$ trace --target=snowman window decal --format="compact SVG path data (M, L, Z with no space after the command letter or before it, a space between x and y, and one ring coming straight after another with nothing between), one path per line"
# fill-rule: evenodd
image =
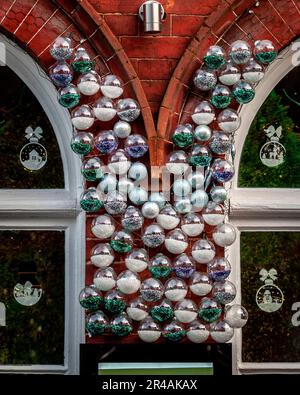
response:
M32 172L37 171L43 168L47 161L47 152L44 146L38 142L42 137L43 131L41 127L37 127L35 130L30 126L26 128L25 133L26 138L29 140L29 143L24 146L23 147L20 152L20 161L24 168Z
M271 125L264 130L267 136L270 141L266 142L262 147L260 151L260 158L263 164L268 167L276 167L283 163L285 159L286 151L285 147L278 141L282 135L282 126L279 126L276 130L273 125Z
M274 285L274 283L277 279L277 270L273 268L268 271L265 269L261 269L260 273L260 280L266 284L259 288L256 294L256 302L258 306L261 310L265 312L272 313L280 309L284 301L284 296L281 290L278 286Z
M13 291L15 300L20 304L24 306L32 306L36 304L41 299L42 295L42 289L36 287L32 285L30 281L26 281L25 285L19 284L21 283L16 284Z

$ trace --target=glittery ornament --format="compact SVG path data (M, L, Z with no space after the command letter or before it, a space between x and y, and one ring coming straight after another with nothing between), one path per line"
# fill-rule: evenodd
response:
M233 328L241 328L245 326L248 320L248 313L246 309L242 306L237 304L229 306L226 310L225 315L225 321Z
M65 87L70 84L73 78L73 73L67 62L62 61L58 61L52 66L51 66L49 70L49 74L50 78L54 84L58 87Z
M157 203L148 201L149 202L144 203L142 207L142 213L145 218L152 219L156 218L159 213L159 207Z
M95 181L100 180L103 176L103 164L101 160L97 157L91 157L93 158L86 159L82 164L81 170L82 174L86 180L91 181Z
M203 59L206 66L210 69L217 69L224 65L226 61L226 55L224 51L220 46L215 45L211 46L210 46Z
M199 308L198 314L201 319L206 322L211 323L215 321L220 317L222 313L222 309L221 306L214 300L206 297L201 300Z
M177 302L174 308L174 313L179 322L181 322L185 324L190 323L196 319L198 314L198 312L197 305L192 300L188 299L184 299L181 301Z
M199 236L202 232L204 228L204 222L202 218L199 214L195 213L188 213L182 218L181 223L181 228L184 233L188 236L190 237L194 237Z
M91 253L91 260L92 264L98 267L103 268L108 266L112 264L114 260L114 253L112 249L108 243L99 243L101 244L97 244L92 248Z
M224 223L226 224L221 224L216 227L212 235L214 241L218 246L225 247L229 246L233 244L236 238L236 231L234 227L230 224L228 223Z
M161 278L165 278L169 276L172 270L172 265L170 259L162 253L158 253L149 261L148 268L150 272L153 277L158 279Z
M88 105L82 105L72 110L71 115L71 120L74 127L79 130L86 130L93 126L95 120L91 109Z
M166 281L165 286L165 295L168 299L172 301L177 301L175 302L182 300L186 297L188 290L188 288L184 280L175 277L170 279Z
M117 286L120 291L125 294L131 294L136 293L139 289L141 285L141 281L139 277L136 273L129 271L131 270L127 270L120 273L117 279Z
M239 68L234 64L230 61L229 61L220 69L218 77L220 82L224 85L231 86L235 84L239 81L241 77L241 73Z
M210 334L213 340L214 340L219 343L225 343L231 340L234 334L234 329L229 326L225 321L220 321L217 323L215 323L211 325L210 330Z
M117 114L121 121L132 122L136 120L139 116L141 111L138 102L133 99L129 98L125 98L127 99L122 99L117 102Z
M115 229L115 224L113 220L109 215L105 214L97 217L93 219L91 227L91 230L94 236L100 239L104 239L108 238L114 233Z
M144 188L140 187L134 187L129 193L129 199L136 205L143 205L148 199L148 193Z
M160 323L171 320L174 316L174 314L172 304L168 299L164 299L158 304L157 304L151 309L150 314L154 321Z
M117 150L111 154L108 160L108 167L111 172L116 174L119 175L123 175L127 173L131 165L131 161L126 153L123 149L119 149Z
M233 63L240 65L241 64L247 64L250 59L252 55L252 52L250 47L248 43L239 39L231 44L230 49L229 55Z
M188 161L191 166L195 167L208 166L212 158L209 150L206 146L202 146L198 144L194 145L189 156L189 157Z
M224 211L223 207L213 202L208 202L207 206L203 209L202 216L204 220L208 225L212 226L216 226L224 222Z
M147 343L152 343L156 341L160 338L161 334L161 330L158 324L153 321L150 317L148 317L140 324L138 328L137 333L140 339Z
M98 134L95 138L95 145L98 151L102 153L103 154L110 154L115 151L118 147L118 140L113 131L109 130L107 131L103 131Z
M255 42L254 53L255 58L261 63L265 64L269 64L270 63L275 59L277 55L277 51L273 43L269 40L259 40Z
M137 299L131 300L126 310L127 313L130 318L136 321L141 321L145 319L148 315L148 307L142 299L143 298L138 297Z
M106 293L104 300L104 306L106 310L110 313L116 314L120 313L125 310L126 306L126 304L125 295L118 290L114 289Z
M204 68L201 68L196 71L195 75L193 80L195 85L199 90L204 91L208 91L214 88L217 82L217 77L215 71Z
M117 186L117 182L118 182L115 176L109 173L105 173L103 176L103 177L97 187L101 192L106 193L111 192L116 190Z
M110 74L105 76L104 76L101 81L101 91L103 95L111 99L115 99L120 97L123 93L123 88L122 86L123 84L120 78L114 75Z
M192 206L191 202L189 198L183 198L185 199L180 199L176 201L175 200L174 206L175 210L179 213L181 214L185 214L190 212L192 208Z
M175 145L176 146L180 148L185 148L191 145L193 141L193 132L192 127L189 123L184 125L179 125L175 130L172 136L172 140Z
M76 154L81 155L86 155L92 151L94 147L94 142L93 135L90 133L82 132L78 132L72 137L71 144L71 148Z
M215 111L212 105L207 101L201 101L195 108L191 117L194 122L198 125L209 125L215 118Z
M53 58L57 60L65 60L69 58L72 54L73 50L72 48L71 39L67 37L58 36L55 40L50 49L50 53Z
M244 66L242 75L244 80L250 84L255 84L262 80L264 76L264 70L263 66L256 61L253 58Z
M61 105L66 108L72 108L78 105L80 101L80 93L78 89L75 85L71 84L67 86L60 88L58 92L58 100Z
M127 207L127 200L125 195L117 191L112 191L107 194L106 199L104 205L105 209L109 214L114 215L119 215L124 213Z
M117 122L116 122L113 128L114 133L115 133L118 138L127 138L131 133L131 124L125 121L119 121Z
M176 179L172 187L173 191L175 196L182 197L189 195L189 194L191 191L191 186L189 182L187 180L183 179Z
M238 114L235 110L229 109L225 109L219 114L217 119L220 129L224 132L230 134L236 131L239 127L241 122L240 118Z
M197 142L199 142L203 143L209 141L209 140L211 137L211 129L206 125L200 125L196 127L194 131L194 137Z
M139 162L136 162L132 164L129 170L128 175L130 178L136 181L141 181L147 177L148 176L148 172L147 168L143 163Z
M174 320L170 323L165 325L162 332L163 337L168 340L174 342L182 340L185 336L186 334L186 330L185 330L183 325L176 320Z
M207 205L208 201L208 197L207 193L203 190L199 189L199 190L194 191L191 196L191 201L193 209L196 213L196 211L200 211Z
M149 202L156 202L159 207L159 209L161 209L165 206L166 202L166 199L163 193L157 192L152 192L149 197Z
M214 201L216 203L222 203L227 200L228 196L228 194L226 190L223 186L214 186L211 190L210 192L210 196L213 202Z
M218 84L214 89L212 93L210 101L217 109L223 109L229 106L231 102L232 97L231 96L231 91L227 86Z
M116 114L116 110L114 104L112 100L106 97L101 97L92 104L93 113L95 117L99 120L103 122L107 122L111 120L115 117Z
M110 244L113 249L117 252L122 254L127 253L131 251L133 246L133 239L131 235L131 234L124 230L122 230L114 233L111 239Z
M190 281L189 286L192 293L198 296L204 296L211 292L212 288L212 285L207 273L201 272L194 272L190 279Z
M209 335L209 331L207 327L198 320L194 320L189 326L187 329L186 335L189 340L194 343L202 343L206 341L208 339Z
M235 172L233 166L230 162L223 159L216 159L213 163L212 168L212 172L213 170L212 176L215 181L223 183L226 182L230 181L233 177Z
M90 72L93 66L93 61L91 61L90 57L86 50L82 47L79 47L74 54L73 59L72 57L71 65L74 71L81 74L84 73Z
M124 313L121 313L121 314L113 318L110 323L110 326L112 334L119 337L124 337L129 335L133 330L133 329L130 318Z
M102 268L97 270L94 275L93 280L93 282L96 288L101 290L105 292L110 290L114 288L116 285L116 278L117 278L114 270L110 267L105 267L107 268Z
M86 329L90 336L96 336L101 335L108 330L109 326L109 321L105 314L100 310L99 310L88 315L86 319Z
M125 175L124 177L120 177L118 183L118 191L124 194L124 195L128 195L129 192L134 188L134 184L133 181L129 180Z
M232 91L232 95L239 104L244 104L248 103L252 101L255 95L255 92L251 85L247 82L243 80L242 80L235 84Z
M161 209L160 212L156 218L159 225L164 229L168 230L176 228L180 221L180 219L177 214L173 207L171 205L167 205Z
M196 241L193 245L192 250L192 255L196 262L203 264L205 264L211 261L215 256L215 248L213 244L209 241L205 239L201 239Z
M142 248L131 251L132 252L128 253L125 259L125 263L127 268L133 272L141 272L145 270L147 268L148 264L149 258L148 254L146 250Z
M183 174L189 167L187 155L184 151L173 151L169 156L169 157L167 161L166 166L169 172L176 175Z
M142 239L145 245L150 248L155 248L159 246L165 241L165 236L164 231L159 224L151 224L145 228L144 232L142 236Z
M140 289L140 293L143 300L147 302L156 302L160 300L163 296L164 292L164 287L162 283L158 280L153 278L148 278L142 282Z
M133 206L128 206L123 216L122 217L122 226L127 230L131 231L135 231L139 230L142 226L144 221L144 219L139 209Z
M173 254L180 254L184 252L188 246L187 236L182 232L182 230L177 228L177 229L172 230L166 235L165 240L165 246L168 251Z
M192 172L188 175L187 180L190 184L193 190L194 189L200 189L204 184L204 178L203 169L197 169L196 171Z
M103 303L103 299L102 292L95 287L93 284L82 289L79 295L79 301L81 306L86 309L91 310L96 310L100 308Z
M232 302L235 298L236 294L236 290L235 285L231 282L227 280L226 281L220 282L215 282L212 291L212 295L213 297L218 303L223 304L228 304Z
M231 152L232 145L232 141L231 137L227 134L222 132L214 132L213 136L209 144L209 146L211 150L214 154L221 155Z
M95 187L90 187L81 194L80 201L80 205L83 210L89 212L95 212L99 210L99 209L103 207L103 202L100 198L100 196Z
M135 158L139 158L143 156L147 153L148 149L148 144L145 138L141 135L137 134L133 134L128 137L125 142L124 145L125 150L129 156Z
M213 281L214 281L218 282L223 281L230 275L231 271L231 266L229 262L225 257L220 257L222 258L217 258L213 260L213 261L209 263L207 269L209 278Z
M174 263L174 270L177 277L186 279L191 277L194 272L195 272L196 268L195 262L194 261L191 257L184 253L181 254L175 258Z
M96 72L92 70L91 71L80 75L77 81L77 86L79 90L83 95L90 96L94 95L99 91L100 87L100 77L97 72Z

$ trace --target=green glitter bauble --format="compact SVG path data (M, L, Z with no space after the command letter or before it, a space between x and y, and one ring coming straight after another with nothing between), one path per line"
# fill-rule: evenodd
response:
M104 306L107 311L111 313L120 313L124 311L126 307L126 305L125 301L121 300L105 300L104 302Z
M178 147L183 148L190 146L193 142L193 133L191 132L189 133L177 133L172 136L172 140L174 144Z
M226 63L225 59L221 56L213 55L209 55L204 57L204 61L207 67L211 69L217 69L224 65Z
M220 316L222 312L222 309L220 308L211 308L209 309L200 309L198 314L200 318L209 323L211 323L217 320Z
M86 73L92 70L93 66L94 66L94 62L89 60L85 60L81 61L75 61L71 63L71 65L74 71L80 73Z
M166 266L156 266L149 269L151 273L154 278L165 278L169 276L171 272L171 268L170 268Z
M220 96L216 95L212 97L210 101L214 106L215 107L219 109L223 109L228 107L229 106L231 102L231 98L227 96Z
M103 301L103 298L100 296L90 296L90 297L82 299L80 302L80 304L83 308L91 310L95 310L99 309Z
M62 106L67 108L71 108L79 104L80 99L80 95L69 93L71 94L65 94L59 97L58 101Z
M235 88L232 92L232 94L236 101L240 104L244 104L248 103L254 99L255 93L253 90L243 89Z
M91 145L78 142L71 144L71 149L77 154L82 155L86 155L92 151L93 147Z
M266 52L256 53L255 58L260 62L264 64L266 64L270 63L276 58L277 54L275 51L270 51Z
M128 325L111 325L111 331L114 335L122 337L124 336L128 336L132 331L132 327Z
M126 243L114 240L111 240L110 243L111 246L116 252L121 253L126 253L131 251L132 250L132 246Z
M105 332L106 328L106 325L100 323L90 322L92 323L87 323L86 328L87 330L92 336L101 335Z
M157 306L156 306L151 309L150 314L154 321L161 323L169 320L173 318L174 317L174 313L171 307Z
M80 205L83 210L89 212L95 212L99 210L99 209L103 207L103 203L100 200L84 199L80 201Z
M184 338L185 334L186 336L186 331L184 330L178 330L180 331L168 333L164 334L164 337L169 340L174 342L179 341Z
M189 158L189 164L195 167L200 166L208 166L211 160L211 157L207 156L196 156L196 155Z
M90 181L95 181L100 180L103 176L103 171L100 169L89 169L87 170L83 170L82 173L85 179L89 180Z

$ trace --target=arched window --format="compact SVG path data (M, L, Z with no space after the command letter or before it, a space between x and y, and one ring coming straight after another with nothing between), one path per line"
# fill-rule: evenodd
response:
M300 273L300 124L299 112L300 100L299 86L300 80L299 66L295 65L295 45L292 45L281 53L277 60L269 67L263 80L258 86L255 98L250 106L244 106L241 110L242 123L236 138L237 152L235 163L238 174L234 182L231 198L231 219L238 229L238 240L228 252L233 268L233 275L238 285L239 301L249 310L249 322L243 329L237 331L233 343L234 371L238 373L299 372L300 368L300 315L299 310L300 293L299 289Z
M73 155L69 146L72 133L72 129L68 112L58 104L56 90L43 71L29 56L3 36L0 36L6 47L6 66L0 67L1 94L0 99L0 146L1 168L0 201L0 296L2 323L0 327L0 371L21 372L38 372L79 373L79 344L83 339L83 315L76 302L78 294L84 283L84 216L79 209L78 200L82 187L80 171L80 160Z

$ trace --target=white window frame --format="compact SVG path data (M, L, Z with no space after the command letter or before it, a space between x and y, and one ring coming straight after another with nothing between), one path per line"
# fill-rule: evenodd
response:
M241 288L240 237L241 232L253 231L257 232L278 231L300 231L300 189L280 188L238 188L239 167L244 144L251 125L258 111L275 86L293 69L298 54L294 51L299 49L299 39L281 52L276 60L268 67L264 79L257 85L255 98L250 104L240 107L239 113L241 118L241 124L235 139L237 149L235 161L236 173L230 193L230 222L237 228L237 240L228 250L228 256L232 266L232 272L231 277L237 287L237 297L234 303L241 304ZM246 363L242 361L242 329L236 329L232 344L232 362L233 374L255 374L278 373L300 373L300 362L290 363Z
M37 230L55 230L59 229L65 231L65 306L64 365L0 365L0 373L42 373L79 374L79 345L84 342L84 314L78 302L78 294L84 285L85 277L85 215L80 209L79 198L83 188L83 182L80 170L81 160L71 151L70 144L72 133L72 126L68 111L58 104L57 91L46 74L30 56L4 36L0 34L0 43L4 43L6 50L6 63L23 81L37 98L52 125L59 147L63 165L65 188L61 189L0 189L0 229Z

